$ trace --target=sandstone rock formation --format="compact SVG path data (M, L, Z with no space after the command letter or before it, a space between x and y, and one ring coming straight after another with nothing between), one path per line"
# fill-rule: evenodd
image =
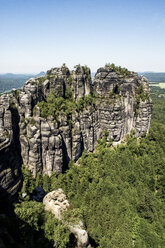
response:
M21 185L21 170L20 166L21 164L20 149L19 138L18 140L19 131L18 124L19 120L18 118L18 114L16 110L12 108L9 95L2 95L0 98L0 201L4 202L5 198L10 198L13 200Z
M67 223L63 220L62 215L63 212L68 210L68 209L70 205L62 189L58 189L56 190L51 192L46 195L43 200L43 204L45 205L45 210L50 211L54 214L56 218L63 222L68 228L72 234L74 234L77 240L77 247L80 248L87 247L91 247L89 244L89 240L87 232L84 229L82 221L79 220L79 222L75 224Z
M133 129L138 137L147 132L148 132L150 125L152 104L149 95L149 88L147 80L143 77L139 77L136 73L130 72L124 75L110 66L98 69L93 81L91 78L90 69L86 67L77 66L74 71L70 71L65 65L60 68L54 68L48 71L44 77L28 80L22 89L18 90L13 90L10 95L4 95L0 97L0 119L1 137L0 148L3 153L13 146L12 152L16 151L12 144L20 142L21 147L21 157L24 164L28 166L35 177L38 172L50 175L53 170L58 174L63 170L70 160L77 161L85 148L89 153L94 150L97 140L103 137L106 131L108 135L107 139L111 138L113 142L118 143ZM15 109L18 118L17 122L13 125L14 118L11 109ZM57 106L50 98L50 93L53 93L57 101ZM46 109L44 104L48 104L48 98L51 103L51 109ZM7 167L3 164L0 171L4 171ZM17 168L16 162L13 162L13 168ZM57 110L58 102L62 103ZM17 134L13 139L13 133ZM18 149L17 153L19 154L20 150Z
M54 214L57 219L62 220L62 213L67 210L70 205L66 197L66 196L61 188L60 189L47 193L43 200L43 204L45 205L45 210L49 210Z

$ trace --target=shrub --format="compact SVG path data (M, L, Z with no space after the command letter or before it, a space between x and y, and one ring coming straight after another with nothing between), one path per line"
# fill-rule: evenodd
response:
M132 73L126 68L122 68L121 66L116 66L113 62L112 64L108 63L104 66L107 68L111 68L114 70L112 71L118 72L124 77L128 76Z

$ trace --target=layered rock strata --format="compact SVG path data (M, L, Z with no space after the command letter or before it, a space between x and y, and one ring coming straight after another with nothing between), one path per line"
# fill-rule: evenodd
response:
M48 71L46 76L28 80L20 91L13 90L10 95L4 95L0 97L1 110L0 117L0 128L5 135L1 139L0 147L10 147L13 139L12 134L14 128L19 130L14 132L20 134L14 139L19 139L21 146L21 156L24 164L28 166L35 177L38 172L50 175L53 170L58 174L65 168L70 160L77 161L84 149L91 153L94 150L97 140L101 138L106 134L107 140L111 138L113 142L118 143L128 134L133 130L138 137L148 132L150 125L152 104L149 95L149 88L147 80L143 77L139 77L136 73L130 72L125 75L113 69L111 66L100 68L93 79L91 79L90 69L86 67L77 66L74 71L70 71L65 65L60 68L54 68ZM58 110L53 104L53 99L50 108L44 112L43 109L44 104L48 104L48 99L52 93L58 102L62 101ZM18 112L19 120L19 125L11 125L12 119L11 106ZM1 172L6 167L1 166ZM4 107L7 101L9 106Z
M19 119L18 113L16 109L13 109L10 103L10 96L8 95L2 95L0 98L0 202L3 202L7 198L13 200L15 197L21 185L21 157L20 152L19 133L19 129L18 125Z

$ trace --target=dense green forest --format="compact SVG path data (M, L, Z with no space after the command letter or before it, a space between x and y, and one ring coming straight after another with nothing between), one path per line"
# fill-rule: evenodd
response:
M165 154L165 98L160 96L160 93L157 88L151 88L151 94L153 101L153 115L152 122L149 134L139 139L136 138L133 131L119 146L112 146L111 140L108 142L106 132L103 139L99 140L94 153L87 153L85 150L79 161L79 167L71 161L67 170L58 176L52 173L51 177L38 175L36 179L32 178L31 174L24 165L22 169L24 177L22 189L19 195L19 201L15 206L15 216L20 235L16 239L17 247L53 247L53 243L57 248L75 247L73 242L66 227L52 216L50 212L45 212L42 203L30 200L33 190L36 186L41 186L48 192L58 188L62 188L66 194L71 204L73 210L68 216L72 217L72 213L76 213L82 220L89 234L92 247L105 248L165 248L165 242ZM8 247L13 247L8 239Z

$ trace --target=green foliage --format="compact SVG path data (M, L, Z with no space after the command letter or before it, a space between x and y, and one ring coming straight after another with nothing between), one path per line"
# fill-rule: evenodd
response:
M31 125L34 126L35 126L36 122L34 118L32 118L30 122Z
M86 107L89 105L93 105L94 106L96 102L96 98L94 96L90 95L86 95L84 98L85 106Z
M137 88L136 93L136 108L135 117L137 117L139 113L140 101L142 100L143 102L147 100L149 100L149 94L145 92L144 91L143 85L141 85Z
M109 134L108 130L106 128L104 131L104 136L107 138Z
M55 76L50 74L47 72L46 77L46 79L50 80L55 78Z
M67 211L63 212L63 220L70 224L75 225L77 224L78 225L82 217L82 215L79 208L72 208L70 207Z
M30 248L37 247L46 247L48 248L53 247L53 244L60 248L65 248L69 242L69 232L64 225L57 220L54 216L54 215L49 212L45 212L44 209L43 204L38 202L32 201L28 201L30 202L24 202L15 205L15 212L19 220L19 222L22 238L26 247Z
M33 178L31 173L25 165L22 165L23 182L22 188L19 194L20 198L21 199L25 200L29 200L30 199L30 195L32 192L35 186L35 179ZM22 194L26 194L26 196L24 197L22 197Z
M30 195L32 194L34 188L37 187L41 187L47 192L51 191L51 179L52 177L54 182L53 174L55 177L57 176L52 173L52 176L50 177L47 175L42 175L39 171L37 174L36 178L33 177L32 174L28 168L24 165L22 165L23 183L22 188L19 194L20 196L20 200L27 201L30 199ZM26 194L26 196L24 197L22 197L22 194Z
M68 81L69 86L73 85L72 84L72 76L70 75L69 74Z
M164 124L165 122L165 98L163 97L159 97L163 95L165 96L165 89L161 89L158 87L151 87L151 95L153 103L153 110L152 114L153 120L155 120L160 123Z
M142 101L144 101L149 99L149 97L148 93L144 92L144 90L143 85L141 85L137 88L136 92L136 96L137 102L139 102L141 98Z
M48 175L44 175L43 178L43 185L42 186L43 188L46 192L50 192L51 190L51 180L49 176Z
M124 77L131 75L131 73L127 68L123 68L120 66L116 66L113 62L112 64L108 63L104 66L107 68L112 68L113 70L113 71L121 73L119 74L122 75Z
M80 67L80 64L78 64L73 67L76 69L80 69L81 65Z
M96 100L97 99L93 96L91 95L87 95L83 98L80 98L76 103L76 111L79 112L81 111L88 106L95 106Z
M68 87L66 87L65 94L65 98L67 99L71 99L69 100L73 99L73 95L72 88Z
M132 239L135 240L136 240L138 236L140 223L140 219L138 215L133 218L132 235Z
M22 220L27 223L36 230L39 230L39 226L41 221L42 221L44 209L43 204L38 202L33 201L29 201L27 202L23 202L20 204L16 204L15 207L15 212L18 217Z
M163 213L164 205L164 197L165 179L163 175L165 175L164 167L165 147L165 125L153 122L150 134L140 140L135 137L133 132L127 139L126 144L111 148L111 143L106 142L107 134L106 129L103 139L98 141L95 153L90 153L84 152L79 162L80 167L72 165L67 172L55 179L56 183L56 187L62 187L65 191L69 200L75 208L79 209L80 213L90 235L100 247L108 248L111 247L126 247L131 248L134 242L134 247L165 247L165 242Z
M30 248L40 247L51 248L56 243L56 247L63 248L67 247L69 240L69 232L67 228L60 222L50 212L44 211L44 207L42 203L34 201L30 201L31 196L32 192L35 187L43 187L46 192L49 192L51 189L51 181L52 177L54 182L56 175L52 173L51 179L48 175L41 175L41 173L37 173L37 177L34 179L31 173L23 164L22 168L23 178L23 183L22 188L20 193L19 202L15 206L15 213L17 217L18 225L22 241L25 245L25 247ZM24 198L22 195L23 193L27 195Z
M39 84L41 84L46 80L45 77L40 77L38 78Z
M40 109L41 113L41 116L44 118L48 117L48 109L49 111L48 104L44 101L40 101L42 102L38 102L37 105Z
M87 65L84 66L85 72L85 74L88 75L89 73L89 69Z
M3 136L7 137L8 139L10 135L9 134L8 130L4 130L3 132Z
M49 116L53 116L55 120L58 120L58 117L60 113L62 113L68 117L71 117L72 112L75 111L79 112L83 110L85 108L90 105L94 106L96 101L94 96L90 95L88 95L83 98L80 98L77 102L73 97L73 93L71 88L67 86L65 94L65 98L61 97L56 97L53 92L51 92L45 101L38 102L37 105L40 109L41 113L41 115L43 118L47 118Z
M47 98L45 103L45 101L38 102L37 104L41 111L41 115L44 119L45 118L49 116L53 116L56 120L58 116L60 111L65 110L67 106L66 107L66 102L64 98L62 97L56 97L52 91Z
M115 89L109 92L109 98L112 99L118 99L116 98L120 99L121 96L119 95L120 93L120 88L117 84L115 88Z
M68 246L69 240L69 230L60 222L50 213L48 212L45 213L45 219L44 217L45 222L44 225L44 229L45 237L49 239L47 240L53 240L56 246L56 247L63 248L70 247Z
M36 177L35 180L35 187L43 187L43 177L41 173L39 172L38 172Z

